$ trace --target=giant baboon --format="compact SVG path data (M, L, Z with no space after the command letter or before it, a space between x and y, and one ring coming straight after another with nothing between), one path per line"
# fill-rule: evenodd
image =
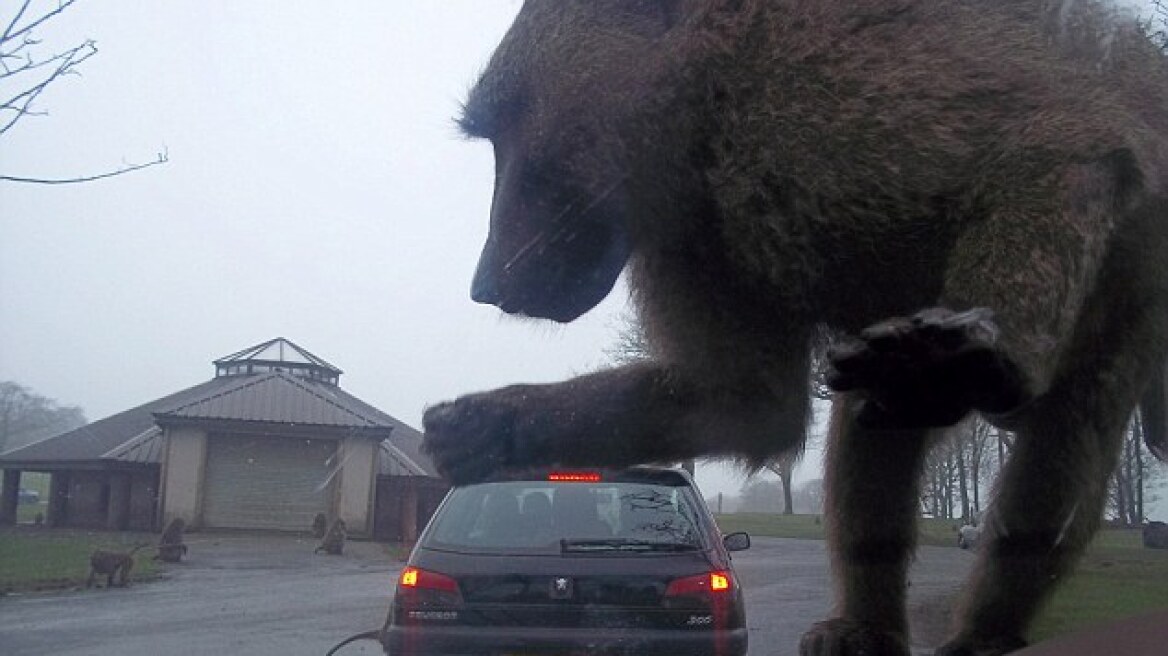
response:
M800 644L803 654L906 654L905 575L914 544L919 471L932 437L973 411L1019 434L983 532L976 569L944 654L1001 654L1022 645L1032 617L1097 529L1122 430L1142 395L1151 448L1165 455L1165 361L1168 354L1168 63L1134 25L1091 0L527 0L466 102L460 124L469 136L491 140L497 161L491 227L472 285L472 298L511 313L569 322L606 297L625 266L654 358L550 385L517 385L430 407L424 418L427 447L443 473L457 483L481 479L500 467L556 464L613 466L714 456L737 458L753 468L804 440L811 337L821 328L860 337L839 342L832 356L835 397L827 465L828 533L837 588L836 617L813 627Z
M95 550L90 557L90 569L86 585L87 588L93 586L96 576L100 574L107 576L106 588L113 587L116 578L119 586L124 587L128 584L128 577L134 565L134 553L148 545L143 543L135 546L128 552L116 552L104 550Z

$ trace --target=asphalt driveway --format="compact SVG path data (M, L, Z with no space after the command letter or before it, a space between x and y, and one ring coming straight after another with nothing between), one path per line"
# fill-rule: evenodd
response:
M322 655L341 638L382 625L400 564L380 543L350 542L343 557L312 554L317 541L272 535L228 535L193 533L188 536L189 558L182 564L165 567L163 580L122 589L98 589L0 597L0 652L9 656L56 654L64 656L109 656L125 654L276 655ZM752 549L735 554L735 565L745 586L752 656L795 656L800 633L830 610L830 595L824 542L756 537ZM914 611L914 649L937 645L950 593L973 559L970 554L954 548L923 548L914 567L909 599ZM352 643L339 653L345 656L382 653L374 642Z

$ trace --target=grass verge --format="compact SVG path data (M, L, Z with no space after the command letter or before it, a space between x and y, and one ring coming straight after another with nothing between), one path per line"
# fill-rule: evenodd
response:
M0 595L17 592L62 589L84 585L88 576L90 554L96 549L127 552L139 543L155 544L158 536L148 533L110 532L18 526L0 528ZM158 565L150 558L152 550L142 549L137 553L130 579L132 583L150 580L158 576Z
M824 539L824 527L820 517L813 515L785 515L766 513L735 513L717 515L716 520L723 533L745 531L754 536L781 537L804 539ZM957 546L957 529L962 522L959 520L919 519L919 544L938 546Z
M1077 631L1089 626L1168 607L1168 551L1147 549L1142 546L1140 529L1105 529L1098 534L1074 573L1061 585L1032 627L1030 639L1036 642ZM816 516L756 513L718 514L717 521L722 532L745 531L755 536L819 539L824 537L822 522ZM922 519L920 526L920 544L956 547L956 529L960 520Z

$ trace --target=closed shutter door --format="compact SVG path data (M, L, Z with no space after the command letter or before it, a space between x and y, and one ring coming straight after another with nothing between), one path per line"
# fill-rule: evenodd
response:
M316 513L330 514L332 493L331 468L336 453L336 441L289 438L262 438L228 435L211 437L208 441L204 494L203 521L208 527L292 530L310 530Z

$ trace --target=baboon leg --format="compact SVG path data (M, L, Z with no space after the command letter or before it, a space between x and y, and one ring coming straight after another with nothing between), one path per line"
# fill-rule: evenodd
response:
M1168 271L1163 270L1163 255L1168 239L1155 224L1163 218L1150 204L1126 217L1127 223L1115 241L1100 282L1084 306L1083 315L1055 381L1049 391L1011 421L1019 434L1009 462L1001 477L979 547L979 561L958 617L957 635L939 654L1001 654L1019 645L1044 600L1076 563L1098 527L1106 499L1108 477L1116 462L1126 424L1155 367L1162 366L1166 353L1165 335L1168 330Z
M801 656L840 656L851 654L907 655L906 582L908 564L916 542L919 475L928 444L928 430L875 431L865 428L857 419L863 405L858 395L841 393L834 400L827 456L826 489L826 528L836 586L836 618L815 625L803 638L800 647Z
M1000 331L995 346L1003 359L1018 370L1023 403L1046 393L1056 375L1056 369L1065 357L1092 290L1092 282L1102 274L1111 241L1100 237L1106 234L1124 194L1127 161L1119 155L1091 163L1068 166L1033 189L1019 190L1018 197L1004 200L998 210L963 231L949 261L941 304L955 310L988 307ZM1004 413L1000 408L977 408L992 413Z
M958 614L958 635L937 653L942 655L1001 654L1024 646L1027 628L1043 602L1073 567L1099 526L1106 498L1108 475L1116 460L1124 424L1113 420L1109 426L1075 424L1064 417L1077 414L1061 404L1039 412L1020 430L992 508L979 539L979 560L969 589Z

